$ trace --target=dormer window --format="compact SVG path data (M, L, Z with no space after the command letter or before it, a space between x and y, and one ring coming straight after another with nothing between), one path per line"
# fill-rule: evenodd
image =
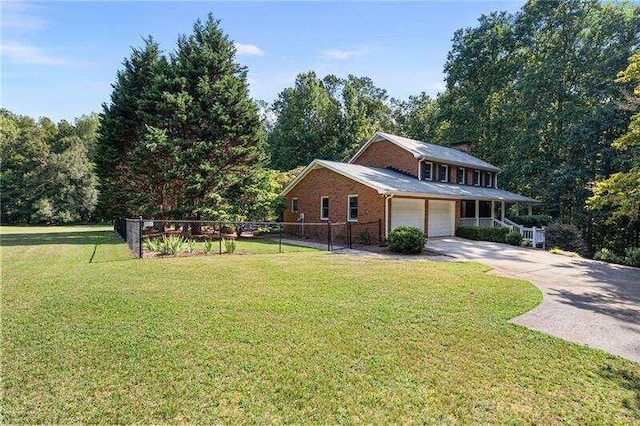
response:
M490 188L493 187L493 175L491 172L487 172L486 177L486 186Z
M473 182L474 186L480 186L480 182L481 174L480 170L474 170L474 175Z
M433 163L425 161L421 161L423 162L420 162L420 180L432 180L433 178Z
M439 175L438 177L440 182L448 182L448 166L446 165L440 165L439 168Z
M465 184L466 171L465 168L458 167L456 171L456 182L459 184Z

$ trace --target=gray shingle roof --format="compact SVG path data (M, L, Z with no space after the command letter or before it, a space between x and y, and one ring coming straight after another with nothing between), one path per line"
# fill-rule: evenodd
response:
M423 158L466 167L473 167L498 172L500 169L478 158L459 150L443 146L432 144L382 132L377 132L350 161L351 162L363 151L366 146L373 142L386 139L410 152L417 158Z
M428 181L421 181L417 179L392 170L324 160L314 160L308 167L306 171L318 166L327 168L377 190L380 194L387 194L408 195L412 194L425 196L462 199L475 199L514 202L537 203L538 201L521 195L500 189L453 184ZM284 191L286 192L296 183L297 179ZM307 173L302 173L301 178Z

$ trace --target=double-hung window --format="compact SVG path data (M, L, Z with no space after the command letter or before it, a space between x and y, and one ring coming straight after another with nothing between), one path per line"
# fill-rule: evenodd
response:
M456 182L459 184L465 184L466 172L465 168L458 167L456 170Z
M432 180L433 168L433 163L425 161L421 161L420 164L420 179L423 180Z
M291 212L293 213L297 213L298 211L298 198L292 198L291 201Z
M446 165L442 165L442 163L439 167L439 177L438 177L440 182L448 182L448 166Z
M474 170L474 174L473 181L474 186L480 186L480 170Z
M348 208L347 217L348 221L357 221L358 217L358 195L349 195L348 198Z
M328 220L329 218L329 197L327 196L323 196L322 198L321 196L320 211L320 219L323 220Z
M493 187L493 175L491 172L487 172L486 175L486 186L490 188Z

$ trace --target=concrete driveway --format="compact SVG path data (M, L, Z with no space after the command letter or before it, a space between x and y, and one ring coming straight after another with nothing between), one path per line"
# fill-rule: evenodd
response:
M544 294L543 302L535 309L513 319L512 322L570 341L601 349L640 363L640 269L604 263L591 260L551 254L544 251L510 246L503 244L474 241L451 237L429 239L426 248L462 260L473 260L492 266L497 274L521 278L533 282Z

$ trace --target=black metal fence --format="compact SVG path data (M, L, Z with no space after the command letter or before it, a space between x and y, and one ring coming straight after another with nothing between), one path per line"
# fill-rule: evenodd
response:
M236 222L220 221L149 219L140 218L136 219L120 217L114 221L114 230L127 242L129 249L134 256L140 258L150 253L148 240L162 240L165 236L178 235L190 242L199 243L207 242L211 253L221 254L226 251L224 244L228 239L239 242L253 240L269 242L272 252L281 253L292 245L309 246L330 251L383 243L382 224L381 220L364 223L352 222L333 223L329 222L314 223L296 222Z

